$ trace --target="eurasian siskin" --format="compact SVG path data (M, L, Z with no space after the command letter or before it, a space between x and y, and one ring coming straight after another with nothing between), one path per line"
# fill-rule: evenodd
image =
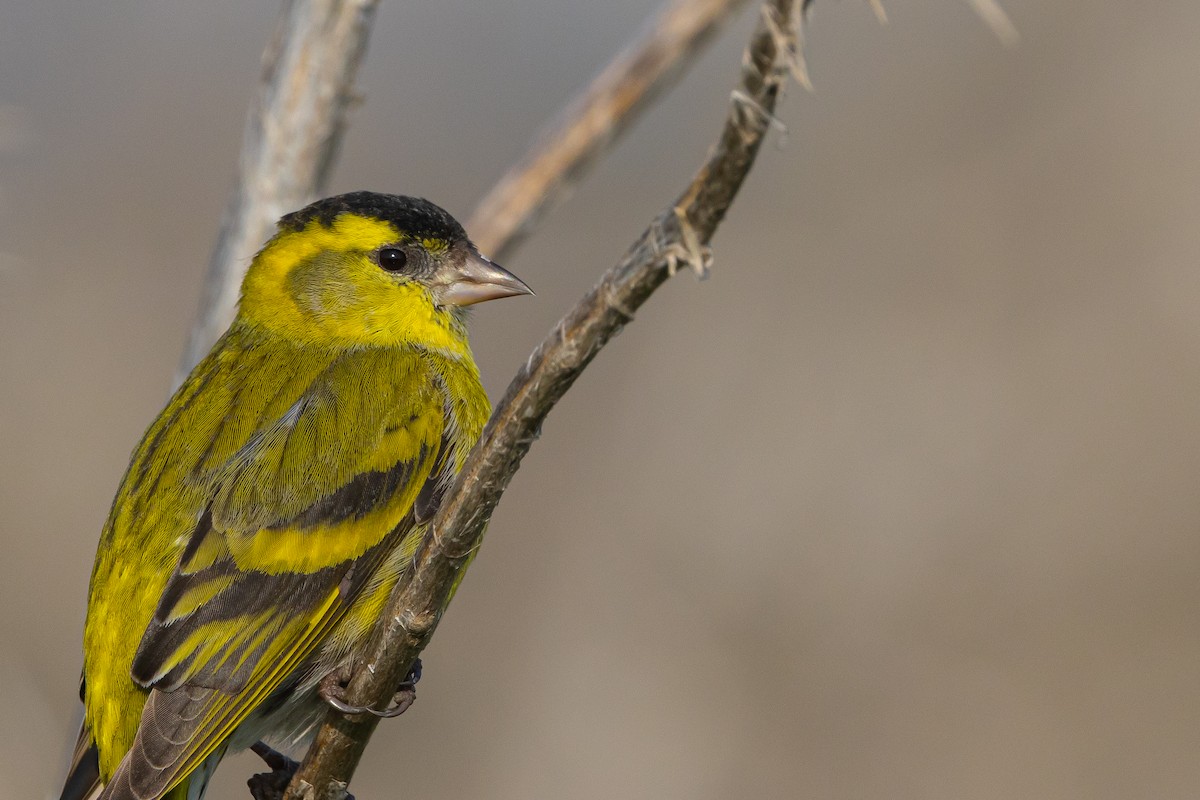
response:
M360 191L323 200L282 218L277 233L255 257L245 276L237 318L144 434L120 486L99 543L89 594L81 691L86 716L62 800L84 800L101 788L104 800L198 799L222 754L264 740L290 745L303 741L323 714L321 680L345 672L425 534L428 520L487 420L489 405L468 345L463 308L476 302L530 292L525 284L478 253L455 218L426 200Z

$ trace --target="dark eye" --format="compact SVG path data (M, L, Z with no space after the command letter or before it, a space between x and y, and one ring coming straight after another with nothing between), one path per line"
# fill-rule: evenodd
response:
M408 256L406 252L400 249L388 247L380 250L378 254L378 263L385 270L391 272L396 272L404 269L408 261Z

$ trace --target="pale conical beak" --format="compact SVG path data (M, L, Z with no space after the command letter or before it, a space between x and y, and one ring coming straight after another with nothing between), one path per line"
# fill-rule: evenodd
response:
M532 295L533 291L521 280L503 268L476 252L471 248L461 266L447 270L446 281L433 289L439 303L443 305L466 306L490 300L519 295Z

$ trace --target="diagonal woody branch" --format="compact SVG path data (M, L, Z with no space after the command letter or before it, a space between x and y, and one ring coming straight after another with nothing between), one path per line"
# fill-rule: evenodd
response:
M462 574L481 542L489 518L525 454L538 437L545 417L603 346L629 322L641 304L683 264L703 271L707 246L741 186L771 124L776 101L788 75L800 71L799 36L802 14L809 0L771 0L762 6L762 17L743 56L742 73L719 138L708 159L674 203L662 212L597 285L555 326L516 375L432 523L432 533L413 565L410 579L398 587L376 631L375 640L347 688L347 700L357 706L382 707L429 640ZM349 716L331 711L289 788L286 798L341 799L378 719L369 715Z

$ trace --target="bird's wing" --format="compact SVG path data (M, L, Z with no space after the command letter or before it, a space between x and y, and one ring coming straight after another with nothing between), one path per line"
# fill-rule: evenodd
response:
M399 545L415 548L421 530L415 523L414 505L441 461L447 414L443 396L419 355L407 360L363 364L361 358L336 362L281 416L262 427L212 476L207 502L139 646L132 668L133 680L151 690L134 744L111 780L139 798L158 798L204 761L248 715L309 658L367 584L381 560Z

